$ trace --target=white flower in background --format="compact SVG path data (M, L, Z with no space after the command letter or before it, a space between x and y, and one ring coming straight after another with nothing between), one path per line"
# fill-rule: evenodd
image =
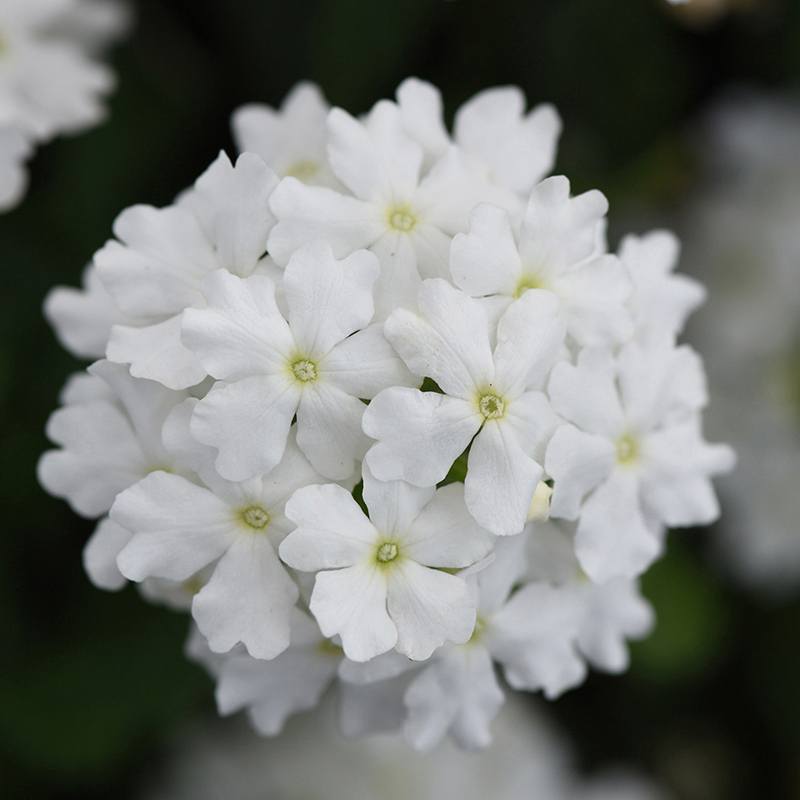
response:
M713 400L707 426L714 435L731 441L740 457L737 470L723 480L721 487L726 509L721 525L715 529L719 561L735 579L761 592L776 595L796 594L800 585L800 494L797 490L797 477L800 472L800 310L800 243L797 222L800 217L800 168L796 156L800 125L800 105L794 96L741 93L725 98L705 119L702 134L697 137L698 157L706 168L681 223L687 269L710 285L708 307L692 321L688 336L711 355L708 364L710 390Z
M269 238L269 251L279 265L285 265L294 251L307 242L322 239L328 243L338 258L366 247L378 256L381 271L375 287L376 319L383 319L398 305L413 305L420 278L447 277L450 237L466 227L469 211L488 191L486 183L467 166L461 153L455 147L448 150L423 174L423 151L404 131L397 106L381 100L362 123L339 108L332 109L328 117L328 158L333 172L350 193L346 194L321 187L308 186L293 177L284 179L271 198L271 208L278 221Z
M535 457L556 423L542 389L550 368L560 355L565 330L556 299L549 293L531 290L510 306L498 323L494 352L488 318L479 303L441 280L430 280L420 288L417 313L402 309L394 312L383 327L389 340L414 374L433 379L445 394L393 387L378 394L364 414L364 432L378 440L366 457L373 475L382 480L404 480L419 486L432 485L444 479L456 458L471 444L464 495L470 512L482 527L498 535L517 534L524 528L533 495L543 471Z
M489 538L470 518L463 503L463 487L457 483L440 489L416 487L402 481L380 482L364 471L363 497L370 514L368 519L348 491L336 485L312 486L295 493L287 507L287 515L298 527L280 544L281 559L296 569L317 574L309 605L325 637L340 636L346 656L355 661L366 661L393 648L415 660L423 660L446 641L463 642L469 638L475 626L476 607L465 579L444 570L468 568L486 556L492 547Z
M101 3L91 0L4 0L0 5L0 211L16 205L24 193L27 179L21 162L29 156L34 145L63 133L75 133L100 123L105 114L104 99L113 87L114 81L111 71L93 58L94 52L118 36L126 25L127 15L123 6L115 2Z
M455 236L451 250L450 267L454 283L471 296L493 298L501 309L531 288L550 291L559 299L570 336L580 345L614 344L630 335L630 322L624 306L631 289L624 268L615 256L599 252L597 246L609 204L600 192L594 190L571 198L569 180L557 175L537 185L531 193L518 237L514 231L514 222L505 210L486 204L478 205L471 214L469 232Z
M215 800L222 795L244 800L302 797L306 800L337 798L396 800L483 800L487 797L509 800L662 800L667 797L656 785L627 768L585 777L579 773L566 740L551 725L542 709L515 701L502 710L496 724L496 746L480 753L465 753L446 741L430 753L411 753L399 737L387 735L356 741L344 739L335 729L336 710L333 703L324 703L319 712L291 721L281 739L265 742L235 723L218 721L182 734L161 771L151 775L142 800Z
M107 348L108 359L129 365L133 376L156 380L175 390L198 384L206 375L202 365L179 341L183 309L206 305L201 288L204 277L221 268L243 277L269 270L269 259L265 257L267 235L273 223L267 200L278 179L258 156L246 153L239 157L235 165L222 153L175 206L160 209L141 205L124 210L113 224L117 240L110 241L95 256L94 260L101 283L123 315L137 322L113 325Z
M555 482L550 513L555 517L578 521L575 537L576 554L583 569L595 581L639 575L656 557L662 548L662 527L707 524L718 518L719 509L710 478L732 468L735 459L731 450L723 445L708 445L701 436L699 412L707 400L703 371L697 356L688 347L645 349L629 343L616 359L606 350L583 350L576 365L562 362L553 371L547 390L554 410L568 422L555 433L548 446L545 467Z
M278 558L277 546L292 527L283 512L287 500L296 489L320 479L290 437L280 463L268 476L258 476L237 484L218 478L209 467L200 470L203 485L164 471L155 472L120 494L111 509L111 519L134 535L116 559L121 573L133 581L152 577L185 582L203 568L216 563L209 578L193 598L192 616L214 652L226 652L241 642L255 658L273 658L288 647L291 610L298 598L298 588ZM192 400L180 409L186 439Z
M215 676L220 714L246 709L260 733L274 735L295 713L315 707L330 686L338 696L340 728L349 736L401 730L412 748L426 751L448 737L467 749L486 747L507 686L553 698L583 682L590 667L616 673L628 667L628 641L648 634L653 614L639 593L637 578L661 551L667 527L710 522L719 512L709 479L733 463L729 449L706 444L699 431L707 393L697 354L677 342L683 323L704 295L697 283L674 273L678 244L664 231L624 240L619 257L609 254L605 238L606 199L597 191L571 197L567 178L549 177L560 122L549 106L526 113L522 93L505 87L479 94L458 112L452 141L441 121L441 102L434 88L413 79L359 120L327 106L318 88L300 83L279 110L249 105L237 112L233 128L242 153L234 165L223 154L167 208L132 206L117 218L112 239L93 257L81 289L56 288L47 298L44 311L65 347L81 358L105 358L69 382L47 431L59 448L42 456L39 480L83 514L102 518L84 553L85 568L98 587L119 589L132 579L146 598L193 615L187 653Z
M706 292L702 285L691 277L673 273L678 259L680 246L676 237L668 231L654 231L641 237L630 235L624 238L620 246L620 259L627 269L633 284L633 295L631 303L637 340L644 344L656 345L667 342L672 343L682 331L689 316L705 300Z
M233 133L238 149L242 152L251 152L260 156L276 174L282 177L291 176L307 184L334 186L338 184L328 164L326 149L327 140L326 119L330 108L317 85L302 81L294 87L277 110L262 104L250 104L240 107L234 114L232 120Z
M268 278L256 276L244 281L227 272L216 272L203 284L209 307L185 311L182 338L211 376L221 380L197 406L192 424L193 434L201 441L218 449L217 470L230 480L243 480L259 472L268 472L279 460L295 414L298 445L319 472L332 480L351 477L370 442L360 429L365 405L359 398L369 399L386 386L415 383L384 338L379 325L368 326L373 315L372 286L379 272L376 258L364 250L337 262L326 243L315 243L298 250L285 270L283 286L288 313L284 318L275 301L275 284Z
M28 180L25 163L32 153L32 147L28 139L16 128L9 126L0 126L0 212L7 210L15 206L24 195L27 188Z
M561 129L561 121L554 107L544 103L526 114L526 98L518 87L497 87L482 91L460 107L455 116L453 140L444 126L441 94L435 86L415 78L408 78L397 89L397 100L404 128L424 148L427 159L433 160L444 154L453 142L496 184L526 196L536 183L550 172L554 164L557 144Z

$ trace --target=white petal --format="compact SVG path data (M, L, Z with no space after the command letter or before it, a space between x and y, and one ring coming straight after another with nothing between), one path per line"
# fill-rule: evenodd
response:
M420 392L414 389L396 387L384 390L374 398L364 413L362 422L365 433L378 441L367 453L365 460L373 474L380 480L404 480L417 486L431 486L443 480L455 460L464 450L480 426L480 420L472 403L432 392Z
M185 347L181 340L181 314L159 323L142 327L131 327L117 324L112 327L106 353L107 358L111 361L130 365L130 372L134 377L154 380L173 390L180 390L197 384L206 377L206 371L193 352Z
M235 536L234 514L228 506L210 492L179 476L156 471L118 496L111 511L111 519L134 534L131 540L118 556L118 568L129 580L140 581L147 577L159 577L180 581L185 580L223 554Z
M517 289L522 271L522 266L508 213L503 209L484 203L477 206L470 215L469 232L457 234L453 240L450 255L450 268L455 284L473 297L478 297L496 294L513 295Z
M254 658L271 659L288 648L290 611L299 596L297 588L278 558L265 534L244 532L239 534L217 564L210 580L195 597L192 606L192 614L199 629L207 639L212 652L227 652L240 642Z
M557 141L561 130L561 120L551 105L541 105L525 116L525 97L517 87L498 87L485 90L477 94L457 111L454 126L455 138L459 145L482 159L490 169L494 180L523 194L552 169Z
M357 685L341 682L338 687L339 701L339 722L342 733L348 737L360 737L365 735L398 730L406 717L406 708L404 704L404 696L409 682L414 673L410 672L391 679L365 685Z
M374 321L383 321L397 308L414 309L422 282L417 265L417 253L409 235L388 230L370 248L380 261L380 274L374 286L375 312Z
M449 731L460 746L467 749L485 748L491 741L490 725L504 701L504 695L497 681L491 659L485 648L477 646L451 651L425 669L410 685L405 695L408 717L404 726L405 737L415 750L430 751Z
M286 361L294 350L295 343L288 326L275 303L275 286L269 278L257 275L243 280L223 269L209 276L203 285L208 304L206 308L188 309L183 313L182 336L184 344L193 351L212 377L225 380L236 380L253 375L283 372L286 368Z
M548 385L548 392L553 408L557 413L587 432L615 438L624 432L625 422L616 385L616 367L609 351L585 349L581 351L576 366L563 361L556 365L552 372Z
M525 214L519 249L526 268L549 277L558 276L595 253L599 230L608 208L607 200L600 192L592 190L571 199L569 182L564 176L555 176L542 181L532 191Z
M374 206L357 199L326 188L307 186L295 178L288 177L282 180L270 198L270 206L278 221L267 240L269 253L279 265L285 266L294 252L305 243L321 240L327 242L331 247L336 257L343 257L361 248L368 247L378 239L386 229L386 222Z
M283 285L284 293L289 310L289 323L297 346L304 355L322 357L333 347L355 331L366 326L373 315L372 287L379 273L378 259L366 250L358 251L340 261L335 258L328 243L314 242L304 246L293 254L286 268Z
M397 642L398 636L397 630L386 609L387 586L384 574L372 565L360 564L335 571L320 572L317 576L310 603L310 609L317 620L324 635L328 638L339 634L346 657L354 661L366 661L393 648Z
M384 336L382 324L373 324L347 338L335 347L326 357L320 366L321 376L351 396L363 399L371 399L381 390L391 386L417 386L420 380L410 373Z
M462 578L417 564L414 560L404 560L388 572L388 606L389 614L397 629L397 650L414 660L426 660L436 648L449 641L459 644L468 641L474 628L476 616L476 609L471 592Z
M230 384L218 384L196 406L191 424L191 432L198 440L219 450L215 466L224 478L234 481L246 480L254 475L267 472L277 465L283 454L292 419L297 408L300 390L285 376L259 376L244 379Z
M83 550L83 563L85 571L94 585L102 589L113 591L121 589L127 582L125 577L120 573L116 563L118 554L129 541L132 535L129 531L123 528L109 518L104 518L99 523Z
M386 101L381 101L371 110L366 126L339 108L332 109L327 120L329 135L328 154L331 166L339 179L360 199L375 201L390 200L393 195L402 198L408 197L416 187L422 162L422 150L403 130L399 111L395 105Z
M430 83L414 78L408 78L401 83L396 93L397 101L403 126L410 136L422 145L428 155L435 156L444 151L450 143L449 136L443 122L443 115L441 95L438 89Z
M487 422L473 442L469 455L467 476L465 483L467 507L470 513L481 526L496 535L513 535L521 532L527 521L528 512L535 488L542 475L542 467L523 451L512 429L505 421L492 420Z
M590 495L584 504L576 532L576 555L586 573L596 582L602 582L619 577L635 577L642 573L659 554L661 547L658 537L648 526L643 515L639 498L638 480L635 474L626 469L616 469L607 480Z
M218 266L211 246L193 215L186 209L176 206L160 209L141 205L125 209L114 222L114 233L122 243L110 241L94 257L102 283L122 312L131 316L149 319L160 316L172 316L185 308L202 302L199 286L204 276Z
M465 505L463 484L454 483L436 490L427 504L407 524L402 546L405 553L416 562L431 567L462 568L478 562L492 550L492 538L481 529L469 514Z
M488 320L480 304L444 281L439 279L425 281L418 295L419 315L403 309L393 312L384 326L385 335L414 374L433 378L445 393L471 400L479 387L493 383L494 369L489 342Z
M552 516L572 520L577 519L581 505L586 495L608 477L614 466L616 459L614 447L608 439L581 431L571 425L563 425L556 431L547 448L545 463L546 472L554 479L554 490L551 499L550 512Z
M402 535L407 547L406 535L419 515L435 495L434 487L417 487L404 481L381 481L376 479L365 464L363 472L363 490L362 495L369 512L372 523L383 535Z
M558 426L560 421L553 410L547 398L542 392L534 391L529 391L514 399L507 408L505 422L513 431L523 451L539 463L543 463L547 443Z
M495 363L495 385L502 392L515 397L530 388L541 388L548 374L559 356L564 339L566 328L559 301L551 292L540 290L529 290L511 304L499 320L496 334L497 342L494 353Z
M316 571L322 569L350 566L361 560L378 539L378 534L350 493L340 486L333 484L308 486L297 490L286 504L285 514L297 527L280 545L280 557L292 567L304 571Z
M47 436L64 449L47 451L38 462L37 473L40 484L51 494L66 499L77 513L90 517L99 516L109 510L117 494L142 477L152 465L148 464L129 422L119 409L107 402L93 402L59 409L51 415L47 425Z
M258 155L247 153L240 155L234 167L223 151L195 183L193 189L183 195L180 202L183 207L190 208L199 221L207 238L214 246L218 266L244 277L250 274L266 250L268 233L275 222L269 207L269 198L279 179Z

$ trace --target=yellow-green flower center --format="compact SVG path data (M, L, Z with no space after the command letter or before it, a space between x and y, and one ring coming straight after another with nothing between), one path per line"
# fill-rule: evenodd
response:
M302 383L310 383L318 380L318 368L315 362L306 358L295 360L291 365L291 370L295 378Z
M379 545L376 551L376 560L381 564L387 564L396 560L399 554L399 549L397 543L387 541Z
M317 645L317 651L323 655L333 657L339 657L343 655L343 651L341 647L329 639L323 639Z
M520 278L513 296L517 298L521 297L524 293L530 289L539 289L545 287L545 283L539 275L531 272L523 274Z
M319 164L311 160L298 160L290 165L285 171L285 175L289 177L293 177L301 181L306 182L315 176L319 170Z
M479 615L478 614L473 631L469 640L468 639L468 644L473 644L479 642L486 628L487 624L486 620Z
M629 466L635 463L639 457L639 444L636 438L631 434L627 433L619 437L616 442L616 452L617 462L624 466Z
M406 205L391 207L387 213L387 220L390 228L398 232L405 233L411 232L416 226L418 221L410 207Z
M241 519L247 526L255 530L263 530L269 525L271 518L267 510L258 505L251 505L240 512Z
M486 420L490 420L502 418L505 414L506 406L505 400L497 394L488 392L479 396L478 401L478 407L481 414Z

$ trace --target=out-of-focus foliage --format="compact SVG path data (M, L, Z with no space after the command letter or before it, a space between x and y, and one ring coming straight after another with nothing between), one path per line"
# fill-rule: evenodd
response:
M156 768L165 743L190 715L204 711L211 691L201 672L182 658L185 619L139 602L131 589L112 597L93 589L82 573L80 551L92 527L36 486L34 464L46 444L42 428L64 379L76 366L55 342L40 313L41 300L54 284L77 284L84 265L107 237L117 211L135 202L166 203L211 161L221 145L229 147L228 114L243 101L277 102L298 78L318 81L331 101L360 112L373 97L391 94L402 78L415 74L439 84L450 110L480 88L499 83L519 83L532 101L553 101L567 122L557 169L573 176L575 192L596 186L607 192L620 225L635 230L670 223L693 190L699 171L685 138L709 101L731 83L793 88L800 78L800 4L792 0L755 0L702 25L687 24L684 12L658 0L527 0L366 3L349 0L295 3L197 0L144 0L134 4L137 26L113 58L120 79L107 124L85 135L44 146L33 161L30 193L19 209L0 218L0 417L3 421L0 490L3 524L0 548L0 782L3 798L135 798L142 773ZM574 736L585 766L630 759L650 768L686 799L800 797L800 691L798 687L800 600L787 600L780 609L763 605L715 575L706 556L708 534L685 531L674 536L669 552L644 583L660 621L654 635L635 650L632 671L623 678L594 677L586 687L553 705L553 712Z

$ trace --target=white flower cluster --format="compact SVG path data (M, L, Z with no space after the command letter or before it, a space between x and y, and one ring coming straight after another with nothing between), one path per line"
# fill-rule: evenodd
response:
M74 133L97 124L104 115L102 99L113 87L113 76L109 69L92 58L94 54L122 31L128 19L124 6L110 0L0 0L0 212L13 207L23 196L27 183L25 164L35 146L63 133Z
M596 190L572 197L567 179L550 176L560 123L552 107L526 110L524 96L513 87L483 91L457 111L452 137L443 124L440 95L433 86L411 78L361 119L327 106L315 86L299 85L278 111L253 105L236 113L233 126L243 153L233 165L223 153L171 207L130 207L116 219L113 239L97 253L81 291L55 289L46 302L46 314L73 353L102 359L69 384L47 432L60 449L43 455L41 483L84 515L103 517L86 550L86 569L97 584L112 589L137 580L148 595L179 603L188 588L194 624L192 651L214 674L222 714L246 708L259 731L276 734L291 713L314 706L330 683L339 683L343 730L353 734L401 727L415 749L429 749L448 733L466 748L488 744L491 721L504 700L497 669L512 687L554 696L584 680L588 665L619 672L627 666L626 640L647 634L652 612L638 593L637 578L662 551L666 527L711 522L719 512L709 477L732 466L730 449L705 443L699 425L706 396L700 359L675 338L703 293L695 282L673 274L676 241L666 232L625 239L619 257L607 252L603 237L607 200Z

